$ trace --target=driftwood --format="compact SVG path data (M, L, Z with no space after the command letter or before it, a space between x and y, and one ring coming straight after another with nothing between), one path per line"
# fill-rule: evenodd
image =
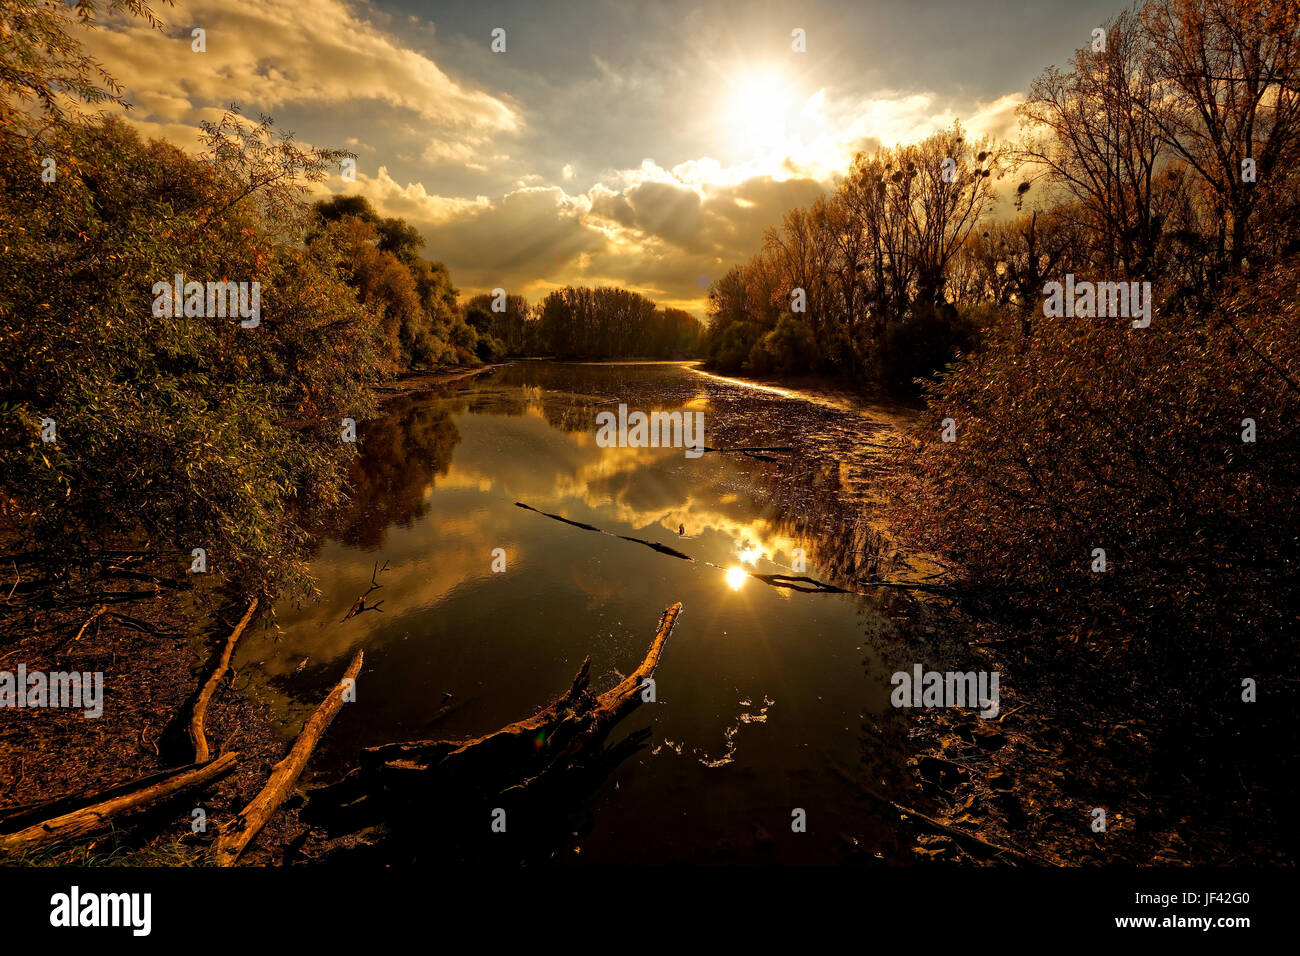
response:
M1015 848L994 843L968 831L953 826L878 793L864 784L839 765L832 763L830 768L851 785L857 787L861 793L934 830L950 837L962 845L978 847L981 851L1005 855L1020 862L1037 866L1051 867L1060 865L1041 857Z
M767 574L746 569L746 575L778 588L790 589L806 593L853 593L841 588L815 579L805 575Z
M694 561L690 556L670 546L631 536L615 534L590 524L569 519L560 515L542 511L522 502L516 502L516 506L528 510L581 529L595 532L628 541L642 544L658 552L684 560Z
M745 573L752 578L774 587L808 593L869 594L867 591L849 589L817 580L806 575L767 574L745 568ZM644 539L610 532L593 525L567 518L561 515L545 512L521 502L515 502L516 506L574 527L641 544L666 555L693 562L693 557L673 547ZM865 587L896 589L902 591L922 591L939 594L949 594L951 589L941 585L861 580L853 582ZM717 451L737 450L746 452L750 449L705 449ZM716 569L721 566L703 562Z
M365 750L362 755L362 765L384 765L396 769L426 769L436 763L449 771L459 762L479 757L485 752L518 750L523 753L536 753L539 736L543 742L547 768L571 759L597 736L628 714L640 701L642 682L653 673L682 607L675 603L662 614L657 632L645 657L639 666L615 687L598 696L589 693L590 658L584 660L567 693L532 716L508 725L492 733L467 740L430 740L385 745Z
M259 605L256 597L228 638L216 666L197 696L188 725L189 737L194 748L195 760L192 764L151 774L91 796L73 796L11 809L0 823L4 828L31 823L23 829L0 836L0 851L27 850L88 836L108 826L115 817L152 806L184 790L206 784L230 770L238 760L238 754L223 754L213 759L203 730L207 708L228 668L234 647ZM74 638L79 639L91 622L108 609L101 604Z
M362 750L359 766L340 782L311 793L307 810L308 817L354 830L372 820L392 821L402 805L426 812L429 798L446 799L453 794L471 792L500 794L529 788L555 772L572 768L597 750L612 727L641 703L644 680L653 675L682 607L676 603L662 614L656 633L641 664L613 688L596 696L589 689L591 658L584 660L567 692L531 716L482 736L466 739L431 739L388 744Z
M985 850L1008 856L1021 862L1039 866L1057 866L1042 858L1011 847L1000 845L984 839L972 833L942 822L919 811L863 789L876 799L886 802L898 812L920 822L960 843L977 845Z
M701 450L704 452L716 452L723 453L736 452L740 453L753 452L779 452L792 453L794 450L792 446L737 446L725 448L715 448L706 446Z
M188 728L189 737L194 749L196 762L204 762L209 759L210 753L205 734L204 725L207 708L229 667L234 647L251 619L259 603L258 598L254 597L242 617L229 636L217 664L201 689L192 711Z
M341 709L347 687L354 683L363 661L363 652L358 650L343 677L308 720L287 755L275 765L265 787L231 822L221 827L211 850L215 862L221 866L233 865L279 807L288 798L320 738Z
M159 803L185 790L204 785L226 773L238 762L238 753L226 753L209 762L197 763L156 774L107 791L106 798L12 833L0 835L0 851L9 852L31 850L90 835L109 826L114 819L127 813L142 810Z

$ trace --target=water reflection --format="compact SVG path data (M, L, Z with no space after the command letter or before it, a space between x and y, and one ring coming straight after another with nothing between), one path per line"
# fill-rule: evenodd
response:
M271 676L287 721L302 714L356 646L368 650L357 708L347 708L333 726L317 766L344 767L363 746L417 737L479 734L525 716L566 688L581 660L591 654L594 691L612 686L640 659L661 610L676 600L685 608L656 676L659 698L624 722L613 759L571 799L562 832L547 828L550 851L606 863L737 861L826 862L841 858L846 832L860 845L886 845L891 822L876 817L835 770L868 762L875 780L890 775L887 669L881 651L901 612L896 597L814 593L762 583L791 573L800 550L810 578L850 583L890 560L862 513L854 479L865 466L835 449L862 432L866 419L768 394L748 395L675 366L628 367L517 365L441 395L405 397L387 406L385 417L363 424L350 510L319 527L321 546L314 563L323 597L318 605L279 608L281 633L242 650ZM709 446L799 445L799 454L765 460L720 453L687 460L678 449L598 447L594 441L596 411L620 400L641 411L705 410ZM338 623L368 585L375 560L391 564L382 581L383 611ZM791 807L804 807L818 824L796 839L787 826Z

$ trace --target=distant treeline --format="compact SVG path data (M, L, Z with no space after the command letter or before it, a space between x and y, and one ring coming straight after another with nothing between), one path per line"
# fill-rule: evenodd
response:
M570 288L552 291L537 308L537 333L543 350L564 358L600 359L607 358L683 358L695 355L703 328L692 315L680 309L658 308L654 302L636 293L616 288Z
M652 359L688 358L696 356L703 331L700 321L682 309L661 308L643 295L618 288L567 287L552 291L539 303L532 307L523 296L482 294L470 298L465 305L465 320L488 345L478 353L486 360L507 356L549 356L564 359L604 360L641 358Z
M424 242L417 229L399 218L381 218L363 196L338 196L315 203L313 235L326 237L343 251L345 277L365 306L375 309L380 318L389 361L398 369L418 369L437 364L470 365L524 355L590 359L683 358L695 355L703 329L698 320L681 309L662 309L642 295L617 288L565 288L553 291L535 308L520 294L478 294L461 305L445 265L418 257Z

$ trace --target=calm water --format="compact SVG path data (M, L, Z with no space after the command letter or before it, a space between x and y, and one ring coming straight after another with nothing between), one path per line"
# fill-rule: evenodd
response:
M864 798L842 771L889 789L902 760L903 728L888 703L889 652L906 626L907 609L881 597L783 590L729 569L789 574L795 547L806 551L808 576L841 584L860 574L873 551L860 504L870 498L872 461L855 450L890 414L860 412L704 376L681 364L565 365L518 363L435 394L402 398L385 406L386 416L363 425L353 510L322 545L314 564L322 596L320 602L279 608L280 634L262 636L243 647L242 659L262 662L287 730L316 704L358 646L367 652L356 705L344 708L312 766L324 778L351 764L361 747L402 739L482 734L533 712L567 689L584 656L591 655L594 691L607 689L641 661L663 608L680 601L684 609L656 673L658 702L643 705L613 731L610 744L643 727L651 741L604 777L581 809L584 822L553 855L571 863L832 863L896 858L892 817ZM704 411L708 446L793 445L797 451L769 458L712 453L690 460L678 449L600 448L594 416L621 401L631 409ZM683 561L630 541L569 526L515 505L517 501L619 534L668 544L695 559ZM381 612L341 620L383 562ZM808 833L791 833L791 810L807 810ZM506 572L491 570L496 548L505 549ZM433 721L448 700L455 709Z

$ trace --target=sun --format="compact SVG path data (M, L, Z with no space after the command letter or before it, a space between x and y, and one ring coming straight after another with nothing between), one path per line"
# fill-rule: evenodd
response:
M728 133L737 140L739 145L753 149L760 149L778 145L785 139L787 121L796 102L793 84L779 68L768 66L742 70L736 74L729 84L723 107Z
M729 586L734 590L739 590L749 575L740 567L731 567L726 572L726 579Z

